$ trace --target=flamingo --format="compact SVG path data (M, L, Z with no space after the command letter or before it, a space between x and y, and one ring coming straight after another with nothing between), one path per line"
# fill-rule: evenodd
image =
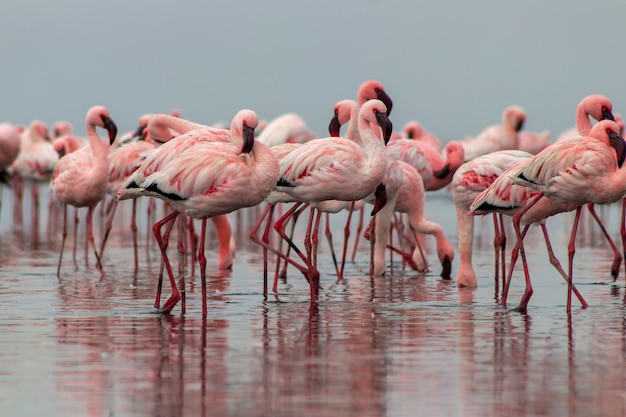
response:
M107 193L113 196L121 187L125 183L127 179L139 166L145 157L152 152L155 148L154 144L146 140L138 140L136 141L127 141L118 146L113 148L109 154L109 167ZM113 198L111 205L108 209L108 213L105 224L104 233L100 248L100 256L103 257L106 245L112 226L118 203L117 199ZM136 217L137 203L136 199L133 199L133 203L131 221L131 229L133 237L134 267L135 274L138 269L138 253Z
M0 123L0 182L10 186L10 177L11 175L8 170L18 156L20 149L20 142L21 142L19 129L11 123L6 122L4 123ZM0 206L1 208L2 197L2 193L0 188Z
M402 131L403 133L402 137L426 142L438 151L442 150L442 145L440 141L437 136L432 133L425 130L420 122L412 120L404 124Z
M317 137L314 133L309 130L306 123L302 117L296 113L290 112L277 117L269 122L264 128L258 136L256 140L265 145L271 147L285 143L304 143Z
M51 189L55 198L64 205L64 214L63 237L56 276L60 275L64 244L67 234L67 204L76 207L87 207L86 222L86 229L87 237L93 249L101 276L105 277L105 273L96 247L93 232L93 209L105 197L109 171L108 156L110 145L115 139L117 132L117 128L106 107L98 105L90 108L86 115L86 126L89 144L72 153L60 159L55 168L51 180ZM96 131L96 127L107 129L109 141L103 141Z
M59 122L55 122L52 126L53 138L56 139L66 135L69 135L73 134L73 126L70 122L66 121L57 121Z
M577 105L576 110L576 123L575 127L568 129L560 134L556 141L557 143L572 137L580 135L587 136L590 132L592 127L591 118L597 121L608 119L616 121L620 127L620 136L623 131L623 120L619 114L614 115L612 101L604 95L596 94L591 94L582 98ZM622 211L620 233L622 239L623 253L622 257L626 257L626 196L622 201ZM590 211L594 210L592 203L586 205ZM616 255L614 259L618 259Z
M419 173L425 188L434 176L433 167L422 150L422 146L427 147L428 145L412 139L400 138L389 142L386 153L396 160L400 160L413 166ZM441 161L443 157L439 156L438 160Z
M586 136L590 133L592 126L590 116L597 121L607 119L614 120L615 118L612 111L613 107L611 100L605 96L598 94L594 94L583 97L576 106L576 111L575 126L561 133L557 138L556 142L581 135Z
M149 139L157 144L166 142L178 136L193 130L202 129L205 133L204 140L210 140L216 142L231 143L232 139L228 129L220 128L197 123L181 118L179 114L172 112L169 114L156 114L151 117L148 123L146 133ZM235 248L235 244L229 220L227 214L219 214L210 217L213 224L217 232L218 244L218 255L217 264L219 269L229 269L232 267ZM191 221L189 225L194 225Z
M269 231L272 220L275 205L279 203L293 203L299 200L285 192L273 190L266 200L267 206L251 230L250 236L253 241L259 242L257 232L261 224L266 220L266 227L262 238L264 263L264 295L267 291L267 247L269 243ZM339 131L342 124L350 121L346 137L361 144L356 120L358 113L358 105L356 101L348 99L337 102L334 108L334 116L329 125L329 130L331 137L339 137ZM326 213L326 234L337 273L338 279L342 279L347 239L349 235L349 227L344 228L347 234L344 243L344 255L342 261L341 268L338 267L332 244L332 235L329 225L329 214L338 212L351 206L352 202L336 200L328 200L315 203L315 207L311 208L310 220L313 219L315 208L320 212ZM271 147L280 161L288 154L300 147L301 143L285 143ZM273 288L276 293L279 273L279 262L277 262ZM282 237L280 239L277 251L281 250ZM316 224L315 231L319 230ZM310 240L309 234L306 242ZM315 234L314 240L318 239ZM311 248L312 253L316 252ZM294 224L296 219L294 214ZM280 261L281 257L276 260Z
M458 169L453 177L451 184L453 200L455 205L457 221L457 234L460 262L456 277L458 287L477 287L476 273L472 264L473 239L474 235L474 218L469 215L469 208L479 194L488 188L502 173L515 164L531 156L528 152L516 150L504 150L482 155L467 162ZM502 226L502 218L494 213L495 238L494 245L496 250L495 275L497 285L500 272L499 266L502 262L502 279L505 279L504 262L504 251L505 239Z
M513 193L509 187L507 192L493 192L489 189L477 198L469 210L477 211L485 207L503 207L514 212L513 221L518 241L513 257L518 249L522 256L526 278L526 289L519 308L524 311L532 293L522 241L527 229L521 232L519 224L525 223L542 222L548 216L564 211L577 210L569 245L569 270L567 275L568 289L567 311L571 311L571 296L572 290L580 297L572 283L573 261L576 234L582 206L589 203L604 204L616 201L623 197L626 187L626 172L620 169L626 157L624 139L619 135L620 127L613 120L602 120L593 126L588 136L580 136L558 142L520 164L501 177L508 181L528 189ZM500 205L484 200L487 195L510 195L512 200ZM542 226L552 261L553 255L551 251L544 226ZM594 216L609 239L608 235L598 218ZM496 189L497 180L490 188ZM529 214L532 208L535 212L534 216ZM514 264L512 257L510 275ZM587 304L581 300L584 308Z
M376 80L371 79L362 83L357 90L357 109L361 107L367 100L377 99L383 102L387 109L387 116L389 116L393 106L393 102L389 95L386 91L382 83ZM361 232L363 226L364 210L364 204L355 201L353 206L350 210L344 231L345 236L344 245L344 254L342 258L342 265L341 270L343 274L343 266L345 262L345 256L346 246L348 242L350 225L352 214L355 210L359 210L359 219L352 252L352 262L354 262ZM348 128L347 137L351 139L356 140L351 136L358 137L358 123L354 123L354 127L351 132L357 132L351 135L350 126ZM348 121L340 123L334 128L337 132L331 132L331 136L339 136L339 128ZM378 126L374 125L372 127L377 137L381 138L381 133ZM348 112L349 120L357 120L358 115L351 116ZM391 138L393 132L388 136Z
M62 134L53 139L53 147L58 154L60 158L70 153L74 152L88 143L86 139L73 135L71 130L67 126L66 122L58 122L53 125L53 129L55 129L55 134ZM74 262L76 265L76 254L78 241L77 236L79 219L78 216L78 207L74 207L74 232L73 255ZM59 206L53 195L52 195L49 201L49 219L55 217ZM48 229L51 230L52 222L48 221ZM85 247L85 253L88 254L88 244Z
M252 207L262 202L276 184L279 173L278 160L269 148L254 141L254 130L258 124L258 117L254 111L243 108L233 118L230 129L220 132L225 141L215 141L215 135L204 129L190 130L170 140L154 150L116 193L119 200L147 195L167 201L175 210L154 224L153 231L160 248L172 289L172 294L160 311L170 313L182 297L177 287L167 255L161 231L163 226L172 224L179 213L203 220L198 253L202 283L202 314L206 317L206 259L204 254L206 219L212 216L226 214L243 207Z
M72 134L65 134L55 138L52 143L53 147L58 154L59 158L65 155L73 152L77 150L88 143L84 140Z
M522 128L527 116L523 108L516 105L512 105L505 108L502 115L502 124L489 126L482 130L475 138L467 137L461 142L465 148L465 161L467 161L484 154L500 150L515 149L519 149L518 133Z
M470 161L463 165L455 176L452 182L453 196L457 213L459 247L460 253L460 263L457 275L457 285L462 286L475 287L477 284L476 275L471 263L474 220L468 214L469 207L477 196L489 186L503 172L514 164L531 156L528 152L507 151L503 152L496 152L491 156L487 154L474 163ZM607 98L600 95L589 95L580 100L576 108L576 123L580 128L582 133L589 132L592 126L589 117L599 120L612 117L612 102ZM505 279L504 247L505 241L504 230L502 226L502 215L498 216L494 213L496 257L496 282L499 275L499 263L502 267L502 279ZM496 249L501 246L500 252Z
M22 133L20 151L9 170L12 174L16 174L16 178L14 190L17 204L16 210L20 210L16 215L18 222L21 221L21 205L24 181L28 181L31 183L33 236L36 236L38 225L39 201L39 187L41 183L49 181L59 157L51 142L47 125L41 121L35 120L30 123L29 128Z
M524 151L528 152L534 155L538 153L545 148L551 144L552 137L549 130L543 130L543 131L536 133L535 132L521 131L518 134L518 149Z
M139 138L141 139L145 139L146 129L148 122L153 115L152 113L145 113L140 115L137 122L137 127L133 130L120 135L112 146L114 148L121 146L126 143L133 141Z
M456 141L451 141L445 145L445 157L432 146L425 142L417 140L407 139L399 139L390 142L387 148L387 152L395 159L404 161L416 168L422 177L426 191L432 191L442 189L450 183L455 172L464 162L465 149L461 143Z
M9 174L7 171L19 154L20 148L20 133L18 128L9 122L0 123L0 182L8 184L8 178Z
M450 278L451 263L454 258L454 249L447 239L441 226L424 218L425 190L423 184L416 169L409 164L389 158L389 166L383 183L386 187L387 201L378 213L375 225L375 247L373 271L373 275L383 275L386 268L385 256L392 214L396 212L408 214L409 226L413 233L431 234L435 237L437 244L437 253L443 269L441 275L445 279ZM419 251L417 245L412 256L414 263L417 259Z
M370 100L360 108L358 124L362 144L340 137L331 137L307 142L284 156L280 161L280 177L274 190L286 193L299 201L275 223L275 228L283 238L290 244L307 266L302 265L271 247L265 242L251 235L254 241L281 257L304 273L310 285L311 303L316 302L319 289L319 273L311 261L309 247L306 258L284 233L284 226L303 203L315 205L317 202L329 200L354 201L362 199L373 193L382 180L386 170L386 160L383 140L378 138L372 128L374 124L382 128L386 139L391 134L392 126L387 116L387 108L381 100ZM307 244L311 226L311 218L307 232Z
M387 117L389 116L392 110L393 102L380 81L372 80L368 80L361 84L357 92L357 103L360 109L368 100L377 99L381 101L385 104ZM380 135L379 131L377 128L378 124L373 124L373 129L376 134Z
M334 110L335 115L329 126L331 137L339 137L339 130L342 123L350 120L347 137L360 143L356 121L358 110L358 106L355 100L342 100L335 105ZM275 205L281 203L291 203L299 201L287 193L273 190L266 200L267 205L250 232L250 236L253 241L258 241L257 232L261 224L266 220L266 228L262 239L265 244L269 246L269 230L272 220ZM353 203L339 200L327 200L316 203L311 209L313 217L315 209L326 214L326 234L337 273L338 279L342 279L343 273L343 262L340 269L337 263L333 248L332 235L329 225L329 214L338 212L349 207ZM300 147L302 143L293 143L287 142L273 146L272 150L280 161L288 154ZM267 249L264 245L263 249L264 269L264 295L267 291ZM277 293L277 287L279 272L279 262L282 258L278 257L274 280L273 291ZM282 239L281 237L277 251L281 250ZM344 244L344 260L346 246ZM311 253L316 254L313 248ZM349 235L349 228L346 228L347 232ZM312 239L317 240L317 235ZM294 225L296 219L294 214ZM288 247L288 255L290 247Z

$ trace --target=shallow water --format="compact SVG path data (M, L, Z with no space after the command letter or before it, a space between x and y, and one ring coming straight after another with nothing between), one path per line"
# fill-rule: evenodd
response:
M147 232L144 214L139 222L140 268L134 275L128 204L123 204L104 259L106 278L101 280L97 269L85 266L82 233L78 243L77 264L72 263L72 234L68 238L60 278L56 276L62 217L53 214L50 233L44 207L35 235L28 207L21 226L13 219L11 193L5 189L2 210L0 254L0 415L29 416L458 416L611 416L626 415L626 319L623 268L616 286L609 277L610 251L595 228L583 224L575 258L575 281L591 307L582 310L576 300L570 317L565 313L566 285L548 262L539 229L530 232L527 251L535 291L526 315L513 310L524 289L521 268L516 269L507 308L496 303L493 276L493 253L491 223L478 218L474 257L480 281L477 289L458 289L453 281L440 279L433 243L427 240L431 271L425 274L403 269L396 255L393 272L385 277L369 278L367 244L363 242L354 264L347 264L345 281L337 282L326 242L320 245L321 295L317 308L310 308L307 285L301 274L291 268L277 295L262 296L262 251L246 238L249 216L232 216L233 225L241 222L237 234L238 253L232 272L217 271L214 245L209 245L208 317L202 320L199 277L186 271L187 312L182 316L179 303L171 315L156 314L153 307L160 257ZM427 195L426 214L430 220L440 223L456 246L456 221L451 196L444 191ZM564 262L572 216L566 215L548 221L556 253ZM613 206L602 213L617 240L618 208ZM344 213L334 217L336 248L341 246ZM175 245L171 245L173 267L178 267ZM166 282L162 302L170 294Z

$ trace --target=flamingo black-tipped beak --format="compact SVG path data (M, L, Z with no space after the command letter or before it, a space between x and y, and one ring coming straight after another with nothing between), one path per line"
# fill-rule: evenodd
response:
M145 130L147 126L148 125L139 125L133 133L132 136L134 138L138 138L138 140L145 140L146 138L146 134Z
M602 119L605 120L610 120L615 121L614 115L612 113L609 109L605 108L603 108L602 111Z
M434 176L439 179L443 179L447 177L451 172L450 166L449 164L445 164L443 168L433 173Z
M60 148L57 152L59 159L63 157L64 155L65 157L66 151L65 153L65 148L61 147L63 148Z
M254 133L255 129L244 124L243 129L242 135L243 137L243 143L241 151L241 153L248 153L252 151L254 144L255 140L254 139Z
M387 93L383 90L377 90L376 95L377 93L377 98L382 101L385 105L387 109L387 116L389 116L391 112L393 104L392 100L391 99Z
M110 143L111 145L114 141L117 135L117 127L115 123L114 123L112 119L106 116L101 116L104 126L108 133Z
M447 280L451 279L451 260L447 257L445 257L442 263L442 267L443 267L442 271L440 275L443 279Z
M375 199L375 203L373 208L371 212L371 216L373 216L379 212L387 203L387 195L385 186L381 182L377 187L374 193Z
M616 132L610 132L609 135L610 145L616 150L617 160L618 165L621 169L621 167L626 157L626 143L623 137Z
M515 127L515 131L518 132L519 132L523 129L525 120L520 120Z
M333 137L339 137L340 135L340 131L341 125L339 122L338 115L339 114L335 113L329 124L329 128L328 126L330 136Z
M385 145L389 142L393 129L393 125L386 113L376 112L376 117L378 124L381 128L383 132L383 136Z

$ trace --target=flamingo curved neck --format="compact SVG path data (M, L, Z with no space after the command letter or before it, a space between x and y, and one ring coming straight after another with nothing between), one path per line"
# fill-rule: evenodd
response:
M199 124L173 116L164 114L153 115L148 124L148 130L150 137L154 140L161 142L166 142L177 136L188 132L195 129L208 128L208 126Z
M108 155L110 148L109 141L101 138L96 129L96 125L93 123L87 123L87 134L89 143L92 153L92 160L94 169L106 170L108 173Z

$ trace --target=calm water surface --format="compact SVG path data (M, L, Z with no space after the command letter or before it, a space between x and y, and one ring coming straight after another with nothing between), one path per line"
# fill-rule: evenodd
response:
M180 303L171 315L156 314L153 307L160 256L146 234L145 208L140 204L140 268L134 275L129 205L123 204L105 256L106 279L84 262L84 235L79 235L76 266L72 260L73 235L69 235L60 279L56 275L62 218L52 214L49 233L47 214L42 214L35 234L27 207L21 225L13 219L11 193L5 190L2 209L0 250L0 416L570 416L620 416L626 414L626 317L623 270L616 285L612 285L608 271L612 256L596 229L584 224L576 253L575 280L591 307L582 311L576 303L569 318L565 310L566 286L548 262L539 229L530 232L527 250L535 290L527 315L512 310L524 291L521 268L516 271L507 308L496 303L493 276L493 253L491 223L479 218L474 251L480 286L475 289L458 289L453 281L441 280L432 242L427 241L431 272L421 274L403 269L398 257L394 258L394 272L385 277L369 278L367 245L364 241L353 265L348 263L346 279L337 283L327 244L320 244L321 298L317 309L309 308L307 283L299 272L289 269L287 280L280 283L278 295L262 296L262 252L246 238L250 219L232 215L233 226L241 222L237 232L238 251L233 271L221 272L216 269L214 244L207 248L209 267L209 316L202 320L199 278L186 271L187 313L181 316ZM427 195L426 216L442 225L452 243L456 245L456 223L451 195L444 191ZM565 261L571 215L548 221L557 255ZM605 218L614 237L618 239L618 208L604 209ZM338 214L332 222L338 248L341 244L344 214ZM175 270L178 262L173 244L171 256Z

